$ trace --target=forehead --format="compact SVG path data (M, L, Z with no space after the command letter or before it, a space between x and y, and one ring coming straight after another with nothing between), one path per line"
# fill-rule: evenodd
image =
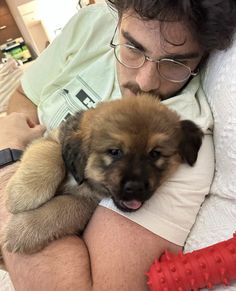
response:
M116 102L104 104L102 109L96 117L96 123L93 124L93 145L97 151L103 151L108 148L122 148L125 152L131 150L135 152L141 152L148 151L155 147L163 147L168 148L168 144L173 146L178 140L180 126L179 121L179 117L175 112L171 111L156 101L144 96L139 100L126 98Z
M190 30L186 22L180 21L167 22L155 20L148 20L148 21L141 19L139 15L129 10L124 13L120 21L120 38L125 39L127 34L131 36L135 41L142 45L147 53L152 54L157 54L165 56L167 52L168 53L182 53L201 52L201 48L199 44L194 37L193 33Z

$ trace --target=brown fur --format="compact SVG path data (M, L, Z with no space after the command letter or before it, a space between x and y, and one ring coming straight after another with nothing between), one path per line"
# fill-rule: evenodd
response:
M150 198L159 186L175 172L180 162L186 162L192 166L196 160L203 136L201 131L192 121L180 121L179 116L151 96L140 96L136 97L129 97L114 101L102 103L94 109L78 113L62 125L59 130L51 133L49 137L37 140L30 145L23 156L20 167L10 181L7 188L8 194L7 207L14 215L6 228L4 244L9 251L28 253L36 252L46 246L50 241L69 234L79 233L83 230L100 200L105 197L112 197L117 207L124 211L135 211L137 207L132 206L134 202L141 205Z

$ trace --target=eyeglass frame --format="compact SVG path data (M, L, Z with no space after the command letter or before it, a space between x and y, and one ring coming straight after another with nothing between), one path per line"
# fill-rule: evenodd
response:
M197 76L199 72L199 69L192 71L191 68L180 62L170 58L163 58L155 60L149 56L145 55L141 50L132 45L128 44L116 44L112 43L114 42L115 35L118 29L118 24L115 29L114 33L110 42L110 47L115 50L114 51L115 56L118 62L124 66L131 69L138 69L142 67L145 63L147 61L153 62L157 64L157 70L161 77L168 81L175 83L181 83L186 81L192 76ZM189 76L184 79L180 81L167 78L163 75L162 74L159 69L159 63L162 61L169 61L182 66L189 70ZM143 62L140 66L136 67L132 67L125 64L121 62L117 56L116 51L116 47L118 46L122 46L135 49L137 51L144 56L143 61Z

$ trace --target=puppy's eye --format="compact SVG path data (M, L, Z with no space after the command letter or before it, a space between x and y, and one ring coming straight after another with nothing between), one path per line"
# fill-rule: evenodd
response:
M118 149L110 149L107 151L109 155L115 158L119 158L122 157L123 153L122 150Z
M156 160L160 158L161 156L161 152L159 150L155 149L151 150L153 151L150 151L149 155L152 159Z

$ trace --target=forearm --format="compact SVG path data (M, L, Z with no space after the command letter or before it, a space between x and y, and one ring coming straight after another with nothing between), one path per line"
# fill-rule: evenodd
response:
M13 112L17 112L26 114L30 120L36 124L40 123L39 122L37 114L37 107L25 94L21 86L19 86L13 94L9 102L7 113L9 114Z
M4 251L4 258L14 286L17 291L42 291L46 290L55 291L73 290L82 291L98 291L117 290L128 291L133 290L140 291L144 291L148 290L145 273L156 258L167 248L177 252L180 248L155 235L123 217L100 206L96 211L86 230L83 240L74 236L70 236L53 242L41 252L29 256L16 254L11 254Z
M87 291L91 290L90 267L88 253L84 243L79 237L71 236L53 242L41 252L33 255L26 255L12 254L5 251L3 253L5 262L14 286L17 291L30 291L32 290L37 291L48 290L53 291L76 290Z
M9 180L15 172L18 166L17 163L10 165L1 169L0 167L0 234L2 234L2 230L5 225L6 224L9 217L9 214L6 209L5 204L6 198L6 194L5 192L6 186Z

